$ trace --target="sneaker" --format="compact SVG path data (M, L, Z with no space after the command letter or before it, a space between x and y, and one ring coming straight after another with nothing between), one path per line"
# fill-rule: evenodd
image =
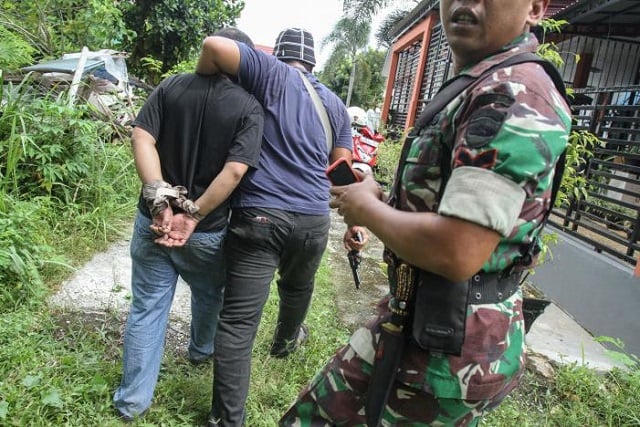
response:
M307 326L303 324L300 326L297 337L292 341L281 343L274 342L271 347L270 354L272 357L279 358L284 358L294 352L309 339L309 331Z

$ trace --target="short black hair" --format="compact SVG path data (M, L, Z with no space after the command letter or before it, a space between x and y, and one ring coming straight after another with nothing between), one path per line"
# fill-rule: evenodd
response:
M248 35L242 31L234 27L226 27L219 30L212 35L216 36L223 37L244 43L253 49L254 43Z

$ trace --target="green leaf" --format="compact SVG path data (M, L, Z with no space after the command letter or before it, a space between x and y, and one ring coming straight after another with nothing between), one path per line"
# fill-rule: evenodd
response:
M0 419L1 419L5 420L9 410L9 406L8 402L4 401L0 401Z
M59 392L57 389L53 389L48 392L42 396L42 403L45 405L55 407L59 409L63 408L63 403Z
M28 388L32 388L36 386L41 383L41 377L39 376L35 376L29 375L23 379L22 384L23 385Z

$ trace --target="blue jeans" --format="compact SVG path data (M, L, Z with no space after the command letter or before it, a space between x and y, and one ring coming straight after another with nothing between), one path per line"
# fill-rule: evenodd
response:
M314 279L328 241L330 215L302 215L275 209L245 208L233 210L227 238L225 242L225 255L227 270L227 284L215 342L213 394L210 424L222 426L242 426L244 419L244 409L249 387L252 349L264 306L268 296L271 282L277 269L279 276L277 283L280 300L278 321L274 341L294 340L309 308L314 286Z
M149 228L152 220L137 212L130 248L132 263L131 285L133 297L124 333L123 373L121 383L114 396L115 407L126 416L132 417L142 414L151 404L160 368L169 314L179 274L191 288L191 316L190 339L188 350L190 359L197 361L210 357L214 351L214 341L225 282L223 246L226 229L210 232L195 232L182 248L165 248L154 243L155 236Z

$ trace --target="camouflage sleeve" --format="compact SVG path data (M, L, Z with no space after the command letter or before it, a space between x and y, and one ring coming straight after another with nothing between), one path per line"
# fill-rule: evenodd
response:
M570 123L570 113L543 69L538 64L524 64L500 70L476 85L455 115L457 129L452 156L452 173L444 192L439 208L440 214L464 219L497 231L503 236L509 236L520 220L529 221L534 218L522 218L533 213L536 218L544 212L544 201L542 196L549 188L556 160L566 145ZM527 203L536 200L541 208L531 210Z

